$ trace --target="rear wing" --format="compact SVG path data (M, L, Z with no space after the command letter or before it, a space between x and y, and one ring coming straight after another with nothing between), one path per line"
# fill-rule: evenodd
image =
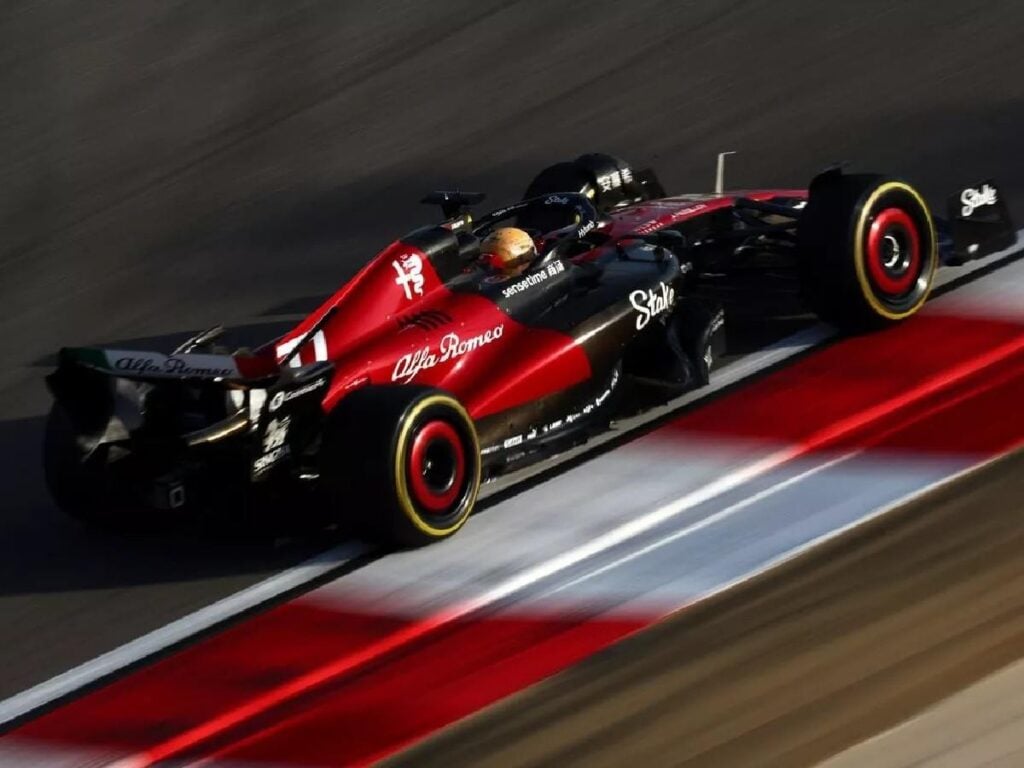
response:
M1017 239L1017 233L1001 190L993 180L987 180L981 183L963 188L951 197L948 202L947 234L951 240L951 249L944 256L943 262L952 266L981 258L1013 246Z
M59 355L59 366L76 365L115 377L142 381L163 380L167 379L246 382L263 380L277 375L280 369L276 360L268 355L237 354L229 355L183 353L167 355L155 352L92 348L63 348Z
M176 353L169 355L154 352L91 348L62 348L59 354L57 370L45 377L48 388L74 425L84 460L98 445L127 439L132 431L140 427L144 421L143 388L139 384L188 383L211 387L225 387L229 382L248 391L253 385L272 382L280 370L275 359L267 356ZM212 441L210 435L218 439L239 433L248 425L247 414L241 410L224 421L194 434L181 436L190 444ZM243 405L247 397L240 392Z
M331 380L334 366L326 362L295 369L280 366L270 350L269 354L196 354L178 351L169 355L153 352L89 348L63 348L60 353L57 370L45 377L49 390L72 423L84 461L99 445L127 440L149 419L152 394L162 392L172 397L158 397L157 422L162 430L188 448L213 444L251 430L268 413L309 422ZM186 429L175 420L160 419L160 411L175 411L183 407L207 422ZM182 400L175 394L187 390L192 394Z

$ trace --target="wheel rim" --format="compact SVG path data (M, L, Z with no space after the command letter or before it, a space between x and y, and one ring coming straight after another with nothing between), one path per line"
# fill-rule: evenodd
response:
M409 452L408 471L410 490L417 503L426 511L435 515L446 515L459 500L462 494L466 473L466 457L462 441L457 431L447 421L435 420L426 423L416 434Z
M853 256L857 281L868 310L877 318L892 321L902 320L918 311L926 300L931 290L938 261L935 230L928 206L918 192L903 182L894 180L881 183L857 206ZM886 240L886 235L895 233L899 244L899 237L905 237L897 259L891 249L892 243ZM880 223L872 237L872 226L880 219ZM898 292L904 283L910 283L906 291Z
M867 260L868 272L872 283L885 298L899 298L912 290L920 277L922 264L920 239L915 223L909 214L902 209L893 207L882 210L874 218L870 226L867 241Z

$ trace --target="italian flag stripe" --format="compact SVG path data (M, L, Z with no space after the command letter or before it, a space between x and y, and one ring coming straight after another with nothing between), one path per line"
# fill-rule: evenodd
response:
M84 365L105 370L111 370L105 351L101 349L91 348L71 348L64 351L76 361Z

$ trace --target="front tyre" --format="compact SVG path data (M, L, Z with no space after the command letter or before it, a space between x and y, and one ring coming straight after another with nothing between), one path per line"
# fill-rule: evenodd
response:
M928 206L916 189L902 181L875 175L844 175L834 170L818 176L810 186L808 202L797 227L803 290L812 309L824 320L848 332L862 332L899 321L916 313L924 304L932 288L938 261L936 232Z
M353 522L358 531L372 539L403 547L417 547L452 536L466 522L474 506L481 481L480 453L475 428L464 408L451 395L432 388L404 386L369 386L352 393L339 402L327 418L321 454L321 477L331 505L342 519Z

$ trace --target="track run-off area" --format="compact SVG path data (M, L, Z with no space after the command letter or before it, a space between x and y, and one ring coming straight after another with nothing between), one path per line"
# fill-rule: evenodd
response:
M538 694L516 693L585 658L608 660L666 617L696 622L716 592L745 599L749 576L821 544L944 482L947 492L1019 439L1021 263L1009 254L966 281L964 268L941 273L954 283L915 322L880 335L834 342L825 327L807 324L731 360L706 390L551 467L497 486L461 535L437 548L382 556L329 532L251 538L243 519L234 538L187 531L119 535L88 532L61 516L46 496L38 457L48 399L42 380L63 344L172 349L188 332L220 322L243 329L246 344L279 334L395 236L432 218L415 200L433 188L484 189L495 206L516 199L537 168L588 151L608 151L657 170L671 193L711 187L716 153L730 149L728 187L800 186L827 164L850 160L851 170L891 172L917 184L940 213L949 192L985 178L997 179L1019 224L1024 206L1024 102L1020 3L914 0L880 6L741 0L704 5L653 0L580 4L453 0L441 7L403 0L384 13L376 0L240 11L224 4L118 2L84 11L65 0L30 0L2 16L0 85L9 106L0 129L0 329L6 366L0 372L0 470L3 480L0 575L0 765L189 763L334 765L405 754L414 762L457 748L446 738ZM543 764L542 752L521 752L523 764Z
M501 495L452 540L422 550L363 557L367 560L336 578L86 693L18 726L0 741L0 759L58 765L93 764L98 760L124 768L173 761L202 764L351 765L379 760L680 610L687 610L1012 450L1024 441L1024 412L1016 406L1024 389L1024 266L1015 249L966 270L944 272L945 290L913 321L877 334L827 342L809 352L789 338L775 347L801 353L796 360L688 407L637 437ZM18 716L95 678L139 662L138 655L184 639L159 632L1 704L6 719ZM266 596L319 573L318 565L358 554L349 544L247 593ZM177 625L197 629L253 607L237 595L222 604L222 614Z

